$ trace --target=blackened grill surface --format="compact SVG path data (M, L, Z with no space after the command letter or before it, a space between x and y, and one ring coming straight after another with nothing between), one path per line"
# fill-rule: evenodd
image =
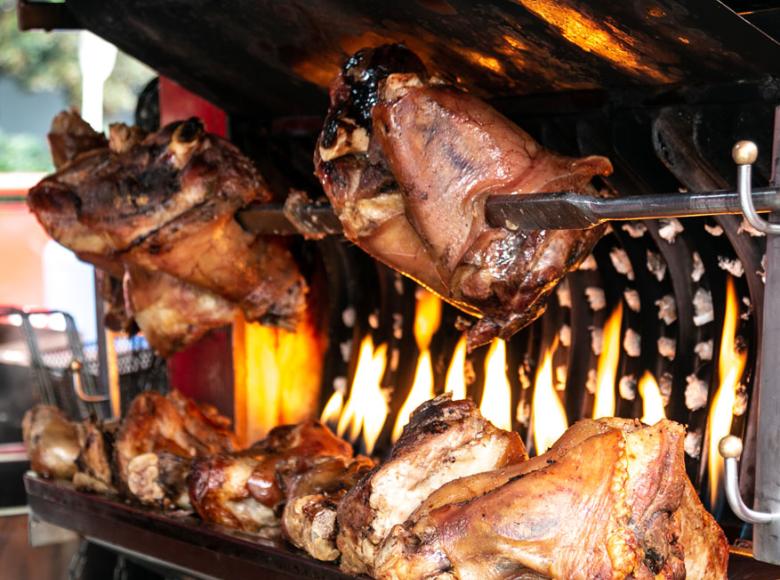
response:
M218 6L205 0L125 1L69 0L68 5L81 24L152 67L233 112L284 114L325 112L327 104L325 88L349 55L362 48L396 42L404 43L422 58L426 66L482 96L499 97L577 90L684 83L693 86L706 82L761 78L779 72L780 48L777 43L716 0L610 2L606 0L519 0L515 2L456 0L408 0L386 3L337 0L237 1Z

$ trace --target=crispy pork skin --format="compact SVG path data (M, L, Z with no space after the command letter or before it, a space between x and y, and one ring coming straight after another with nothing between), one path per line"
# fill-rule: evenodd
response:
M240 307L248 320L291 326L305 307L306 284L288 247L278 238L258 236L243 230L235 218L235 211L251 201L269 201L271 196L264 180L249 161L230 143L204 131L197 118L171 124L154 134L144 135L139 129L113 124L108 142L99 133L85 139L89 127L73 113L64 113L56 118L51 137L54 158L64 160L56 172L31 189L27 202L48 234L83 259L121 279L127 266L130 271L129 296L153 345L165 353L185 345L232 316L231 306ZM176 317L169 301L161 298L160 288L172 289L181 299ZM161 304L152 304L149 297L156 297Z
M522 462L528 457L519 435L496 428L482 416L471 399L452 401L446 394L420 405L412 414L410 420L392 451L389 460L377 467L350 490L339 505L337 515L339 530L336 544L341 553L341 568L350 573L372 573L377 550L393 527L404 522L432 492L452 480Z
M285 482L286 502L281 521L283 536L293 544L318 560L329 561L335 560L341 555L336 545L337 529L336 513L339 503L346 494L375 464L372 460L364 456L359 456L353 459L338 457L325 457L313 464L310 469L294 475Z
M38 405L27 411L23 419L23 437L30 461L32 470L42 477L55 479L70 480L77 471L76 460L80 451L79 438L77 425L69 420L58 408L50 405Z
M681 425L665 420L650 428L630 419L583 420L574 426L547 452L524 463L458 480L440 488L402 525L396 526L383 544L376 561L376 578L555 578L626 578L641 579L726 578L725 536L699 504L692 504L685 497L690 486L684 469L683 448L684 429ZM693 541L691 530L684 532L686 526L695 526L702 536ZM698 565L702 559L711 567L706 573Z
M611 173L611 164L605 157L568 158L546 150L529 135L479 99L430 77L418 57L402 46L392 45L358 51L346 64L330 89L331 105L315 154L315 170L343 225L347 237L375 257L418 281L463 310L481 318L468 334L470 349L499 336L506 338L542 314L546 297L565 274L578 266L604 231L600 227L587 231L513 231L510 226L495 229L486 223L484 206L487 196L499 194L519 195L554 191L595 192L590 179Z
M279 426L271 430L266 438L246 450L232 454L222 453L195 462L189 477L189 492L191 503L199 515L206 521L249 532L257 532L279 523L277 511L285 499L283 484L284 480L305 471L324 456L350 461L353 454L351 445L333 434L327 427L317 421L307 421L296 425Z
M173 507L188 508L189 504L186 488L186 480L192 459L233 450L236 446L234 435L229 427L229 420L222 416L212 407L198 404L175 391L165 395L152 391L141 394L134 399L117 433L115 445L115 454L117 474L122 489L140 502L169 508Z

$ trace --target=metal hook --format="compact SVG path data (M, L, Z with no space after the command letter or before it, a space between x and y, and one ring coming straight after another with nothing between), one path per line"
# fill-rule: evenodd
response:
M81 376L82 363L79 360L75 359L70 363L70 370L73 375L73 389L79 399L86 403L102 403L109 400L108 396L102 395L92 395L85 392L82 385Z
M766 234L780 234L780 224L773 224L760 217L755 208L752 197L752 165L757 160L758 150L755 142L743 140L736 143L732 150L732 157L737 166L737 185L743 214L750 225L757 230Z
M725 491L728 502L735 515L743 521L752 524L764 524L780 520L780 513L759 512L747 507L743 501L739 490L738 477L738 460L743 450L742 440L732 434L721 439L718 446L719 452L725 461Z

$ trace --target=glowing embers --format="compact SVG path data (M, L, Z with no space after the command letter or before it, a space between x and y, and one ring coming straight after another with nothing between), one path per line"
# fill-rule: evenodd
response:
M726 307L720 348L718 370L718 387L710 407L708 431L710 509L715 512L723 499L722 485L723 461L718 451L718 445L721 438L729 434L731 429L738 387L746 365L747 353L738 349L736 337L739 314L739 306L733 278L727 277Z
M622 316L622 303L618 303L604 325L602 333L601 351L598 358L596 388L593 412L593 419L615 416L616 400L615 389L620 352Z
M492 342L485 361L485 381L480 408L482 415L498 427L507 430L512 430L511 397L511 386L506 373L506 341L497 339Z
M537 455L546 452L564 432L568 427L568 421L564 407L554 387L553 362L553 356L558 343L556 339L553 344L546 350L537 370L532 401L533 433L534 447Z
M643 402L643 414L641 420L648 425L652 425L665 418L664 400L657 382L650 371L645 371L638 384L639 392Z
M419 289L417 293L417 300L414 324L414 335L420 352L412 386L408 395L396 418L392 434L393 443L399 438L404 427L408 421L412 411L424 402L434 397L434 376L429 347L432 337L440 325L442 305L440 298L425 290Z
M388 405L386 397L381 387L381 383L387 363L387 346L383 344L375 348L371 336L367 335L361 343L357 364L348 399L345 405L341 391L335 391L326 405L321 417L324 422L332 425L338 417L336 429L339 436L346 436L351 442L356 442L361 435L366 453L371 453L386 421L388 413Z
M250 443L261 438L272 428L278 425L299 422L311 417L316 413L321 379L324 346L315 324L307 313L293 331L246 322L240 314L233 326L234 404L234 421L237 434L243 441Z

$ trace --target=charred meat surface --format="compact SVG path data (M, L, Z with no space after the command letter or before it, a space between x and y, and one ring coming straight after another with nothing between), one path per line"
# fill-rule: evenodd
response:
M46 478L68 480L72 479L77 469L76 462L80 451L78 427L72 422L56 407L49 405L38 405L27 411L23 419L23 438L26 446L32 469L39 475Z
M176 390L166 396L153 392L143 393L134 399L117 433L115 448L117 474L122 489L141 502L166 507L189 508L186 483L190 462L195 458L233 450L236 446L229 420L222 416L212 407L198 404L182 395Z
M568 430L548 452L521 464L455 481L433 493L405 523L393 528L378 555L376 569L377 578L628 578L641 579L726 578L727 553L725 536L699 503L685 497L690 485L684 468L683 449L684 428L666 419L649 428L632 419L583 420ZM693 528L701 534L695 541Z
M497 336L507 338L543 313L546 297L565 274L577 267L604 231L600 228L588 231L519 231L488 226L485 216L485 201L489 195L566 191L595 193L591 178L611 173L611 163L604 157L567 158L542 148L533 138L481 100L429 76L418 57L401 45L389 45L360 51L350 58L330 88L330 109L315 152L315 170L342 223L347 237L373 256L418 281L463 310L481 318L468 333L470 349L485 343Z
M339 529L337 543L341 556L341 568L350 573L372 573L376 554L382 543L393 527L404 522L431 493L450 481L525 461L528 455L518 434L498 429L483 417L470 399L453 401L446 394L423 404L415 410L393 449L389 460L378 466L349 491L339 505L337 515Z
M339 557L340 553L336 545L336 539L338 530L336 518L338 505L349 490L356 485L359 480L375 466L374 461L364 456L359 456L352 459L341 457L325 457L315 463L310 469L294 475L285 483L286 495L286 503L281 520L283 536L294 545L318 560L333 561Z
M291 326L305 307L306 284L288 247L280 239L249 234L235 219L235 211L252 201L269 201L270 193L264 181L249 160L230 143L205 131L197 119L173 123L148 136L136 128L113 124L108 141L90 129L75 113L63 113L57 117L50 138L55 159L64 160L57 172L41 181L29 193L28 204L48 234L82 258L118 278L130 277L129 292L125 297L126 307L139 313L139 323L154 347L169 354L229 319L228 310L239 306L248 320ZM170 298L161 297L160 286L170 290L175 279L181 300L178 319L172 315ZM189 319L191 326L188 330L184 319ZM154 304L150 296L162 302Z
M114 475L113 464L114 443L119 422L113 421L106 422L95 420L90 418L78 424L78 430L80 451L76 461L78 471L73 478L75 488L100 494L111 494L116 492L116 484Z
M333 434L330 430L318 421L308 421L299 424L276 427L270 431L267 437L246 450L231 454L223 453L194 462L189 479L190 500L197 513L206 521L249 532L258 532L266 528L279 525L278 510L285 502L284 481L307 470L321 458L330 457L348 461L353 457L353 451L351 445Z

